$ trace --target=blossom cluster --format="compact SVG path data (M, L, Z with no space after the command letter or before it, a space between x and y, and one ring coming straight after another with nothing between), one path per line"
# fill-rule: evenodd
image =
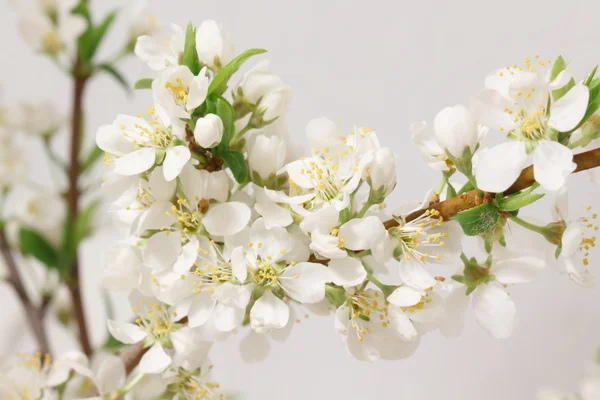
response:
M526 59L523 68L515 65L500 69L485 78L483 90L467 106L458 105L441 110L430 125L422 121L409 126L413 141L428 165L441 174L441 184L413 202L388 211L385 201L402 182L397 175L395 151L381 144L375 130L359 125L348 129L324 117L310 120L305 129L311 152L301 156L287 133L286 116L292 97L291 88L262 60L235 79L241 65L266 51L257 48L235 54L230 36L212 19L196 27L171 25L166 35L139 35L133 51L153 72L153 76L138 81L135 88L151 92L151 104L140 115L120 115L96 131L96 144L104 153L103 190L114 199L108 211L125 234L109 255L103 285L111 291L127 291L133 319L108 319L108 331L118 342L143 349L133 380L119 357L107 356L89 361L77 352L56 360L64 383L71 372L93 383L93 394L117 396L157 382L140 397L216 398L220 386L210 380L208 354L212 342L226 339L234 330L248 329L259 335L277 335L294 327L294 311L302 307L333 316L332 325L350 354L361 361L396 360L411 356L426 333L437 330L448 336L458 335L469 303L478 324L496 338L508 338L515 329L516 307L507 290L515 284L529 282L549 264L558 264L575 283L590 287L595 281L588 269L591 248L595 247L596 213L571 221L567 215L567 181L577 167L574 150L594 147L599 136L600 79L593 72L583 80L575 80L562 57L552 60ZM553 197L552 218L545 226L523 219L519 211L549 194ZM55 386L50 367L37 362L34 371L41 391ZM480 241L483 257L468 257L462 245L467 235ZM534 183L523 184L522 170L532 163ZM11 371L19 370L27 359L16 359ZM458 186L454 178L460 174L466 183Z

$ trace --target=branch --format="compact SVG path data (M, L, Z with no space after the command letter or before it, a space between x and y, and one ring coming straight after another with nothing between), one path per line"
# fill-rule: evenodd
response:
M131 346L120 354L121 359L125 365L126 375L127 376L132 372L139 363L144 354L150 349L143 347L143 342L141 342Z
M453 198L434 204L429 207L430 210L437 210L444 219L449 219L461 211L476 207L485 201L479 191L474 190ZM574 155L573 161L578 165L574 172L579 172L598 167L600 166L600 148ZM530 187L535 182L533 164L523 170L518 178L512 186L503 193L509 195ZM407 216L406 220L411 221L417 218L425 212L425 210L419 210ZM396 221L392 219L384 222L385 229L389 229L399 225Z
M44 325L44 321L45 307L38 308L32 303L28 296L18 271L18 267L12 254L5 233L4 229L0 229L0 249L8 269L9 275L8 281L14 289L25 311L26 317L31 330L35 337L38 345L39 350L42 354L46 354L50 353L48 340Z
M72 109L71 136L68 182L67 200L69 212L69 221L72 225L76 222L78 215L79 202L78 179L81 171L81 167L79 159L79 154L81 146L83 115L83 96L87 81L89 77L82 69L81 61L78 57L73 68L74 85L74 89ZM76 248L71 269L72 275L68 285L73 304L74 317L78 327L79 339L83 352L89 357L93 351L89 338L80 285L80 274L77 250Z

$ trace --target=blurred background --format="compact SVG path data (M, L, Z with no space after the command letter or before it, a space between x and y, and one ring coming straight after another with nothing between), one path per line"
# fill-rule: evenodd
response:
M310 0L294 1L248 0L153 1L151 7L162 24L215 19L233 36L237 53L252 47L267 48L272 70L294 89L295 99L287 122L294 139L305 146L304 129L309 119L324 116L343 123L348 130L355 124L375 129L382 143L397 151L398 185L388 205L421 198L423 193L438 183L439 176L425 165L410 139L409 124L417 120L431 120L442 107L467 102L482 87L484 77L492 70L517 63L536 54L551 60L562 53L576 76L582 78L600 61L598 25L600 3L508 0L493 3L475 0L444 2L425 0L417 2L382 0ZM468 313L464 334L458 339L447 339L436 333L426 335L412 358L396 362L360 363L348 354L333 328L333 317L301 316L286 342L263 341L270 350L268 358L259 361L250 351L243 361L239 352L248 332L242 329L228 341L216 344L211 354L216 378L225 390L242 394L244 399L385 399L389 398L481 400L532 399L538 387L548 385L561 389L574 389L600 343L600 288L583 289L548 269L531 284L517 286L510 291L518 308L519 325L509 340L495 340L482 330ZM35 56L19 35L14 14L5 1L0 2L0 78L3 102L50 99L65 113L69 110L71 82L44 57ZM83 292L95 344L106 339L104 299L100 286L107 251L120 236L105 220L105 228L83 245L82 256ZM102 75L92 82L86 95L87 111L86 121L88 145L92 145L96 127L111 122L117 113L136 114L151 104L151 93L143 90L128 98L111 78ZM0 284L0 354L32 349L21 309L9 287ZM571 178L571 216L578 218L589 204L599 206L600 189L583 173ZM49 321L55 354L70 349L73 342L54 321ZM132 56L122 69L131 83L150 74L145 66ZM27 152L35 166L34 179L40 182L50 178L39 148ZM112 53L123 44L117 40L126 33L124 23L104 42L100 52ZM90 0L98 15L129 2L113 0ZM532 214L549 219L549 201L537 205ZM600 279L600 256L591 254L591 271ZM128 313L124 297L115 299L116 315ZM52 145L63 155L67 144L58 139Z

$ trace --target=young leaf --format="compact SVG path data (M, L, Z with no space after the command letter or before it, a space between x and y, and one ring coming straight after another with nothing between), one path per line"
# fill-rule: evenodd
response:
M459 212L456 216L452 218L458 222L467 236L475 236L487 234L493 230L499 218L498 208L491 203L486 203L471 209Z
M508 211L514 211L524 207L531 204L544 197L546 195L543 193L531 193L534 191L530 189L529 190L516 194L506 197L498 201L499 206L501 210Z
M594 68L582 83L587 86L590 86L590 84L594 78L596 72L598 68L598 65L594 67Z
M572 77L568 82L567 84L560 88L552 91L552 94L554 101L557 101L565 95L569 90L575 86L575 81Z
M19 238L22 254L32 256L50 268L55 269L59 269L58 256L57 252L48 242L45 238L36 232L27 228L22 227L19 232Z
M230 169L237 182L241 184L247 182L249 175L247 164L244 158L243 154L237 151L230 151L221 155L226 164Z
M100 64L96 66L96 67L102 70L103 70L112 76L125 90L128 94L131 94L131 87L123 75L114 67L109 64Z
M222 154L228 151L229 143L233 135L234 125L234 111L232 106L224 99L220 97L216 103L216 113L221 119L223 123L224 129L223 136L221 142L216 149L218 154Z
M185 41L183 57L183 64L187 66L194 75L198 75L201 69L196 47L196 31L191 22L187 26Z
M117 11L115 10L108 14L100 25L96 26L90 26L89 29L80 36L78 42L78 53L81 60L85 62L89 62L95 54L99 45L110 27L114 21L117 15Z
M144 78L139 80L134 84L134 88L137 90L147 89L151 89L153 80L152 78Z
M66 222L63 243L63 250L61 254L61 264L68 266L73 260L80 242L88 236L90 232L91 221L95 210L96 210L99 205L99 201L95 200L82 210L74 222L68 221Z
M83 0L80 0L75 7L71 10L71 14L74 15L78 15L82 17L86 20L88 27L92 26L92 22L90 13L89 8L87 4L87 1Z
M94 147L86 157L81 167L81 172L84 173L90 170L98 159L102 157L105 152L95 145Z
M251 57L255 55L261 54L267 51L263 49L249 49L244 52L235 58L230 62L222 68L220 72L216 74L213 80L210 84L208 91L208 95L214 92L222 86L220 85L226 85L231 76L241 67L243 63Z
M566 69L566 63L563 57L559 56L554 63L551 71L550 82L554 81L560 73Z

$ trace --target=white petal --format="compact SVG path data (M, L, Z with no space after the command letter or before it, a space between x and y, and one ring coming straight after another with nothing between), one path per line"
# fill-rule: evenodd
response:
M502 192L510 187L515 181L525 166L527 161L527 156L524 143L519 141L509 141L493 147L481 150L478 164L476 166L475 173L477 184L481 190L492 192Z
M323 145L327 145L334 142L339 141L340 134L338 125L329 119L324 117L316 118L310 121L307 125L306 132L311 148L312 149L316 149Z
M537 273L545 267L545 263L543 260L533 257L524 256L516 258L498 261L491 268L490 273L495 277L498 282L505 284L511 284L529 282L534 278Z
M109 319L107 322L109 333L110 331L111 335L121 342L127 344L134 344L139 342L143 340L148 334L140 329L137 325L131 323L113 320Z
M330 261L327 269L329 272L329 281L341 286L354 286L362 283L367 276L367 272L360 261L355 258L348 257L343 259L334 259Z
M140 361L139 366L139 372L147 374L157 374L163 372L171 363L171 358L165 351L160 343L155 343L148 352L146 352Z
M203 325L207 321L210 316L215 305L212 294L208 290L204 290L199 293L194 295L190 308L188 312L188 319L190 327L197 327Z
M465 288L462 284L455 287L445 299L445 311L446 317L440 327L440 332L443 336L454 338L460 336L464 327L464 319L466 311L470 298L465 293Z
M311 304L316 303L324 299L325 293L325 283L329 281L329 276L328 269L322 264L306 262L302 262L290 267L285 268L279 278L280 284L289 296L301 303Z
M241 283L245 282L247 275L248 270L247 269L247 265L244 253L243 247L237 247L232 251L231 256L232 268L232 272L235 278Z
M99 148L105 152L120 156L127 154L133 151L133 146L131 142L123 136L123 132L119 127L114 124L99 127L96 134L96 143Z
M235 285L227 282L214 288L213 298L222 304L228 307L232 307L241 309L245 309L249 302L252 292L252 285Z
M169 227L174 223L176 219L172 211L173 204L168 201L161 201L153 204L151 206L140 218L137 224L136 232L139 236L146 230L157 230L163 227Z
M246 204L238 202L231 202L214 205L210 208L207 214L203 217L202 221L206 229L211 235L220 236L226 236L235 234L243 230L247 225L251 216L251 210Z
M410 260L402 259L399 266L399 274L404 283L416 289L424 290L434 286L436 282L434 278L424 267L418 260L413 257Z
M103 358L96 374L98 385L101 393L108 393L119 389L124 383L126 376L125 366L120 357L113 355L108 355Z
M566 230L563 233L562 240L561 238L562 250L561 255L565 257L571 257L577 252L583 238L584 234L581 228L577 222L573 223L569 223Z
M155 201L161 201L170 200L175 193L177 183L173 181L167 181L164 177L164 172L162 166L157 166L152 172L148 180L149 185L151 193Z
M339 233L339 237L344 239L344 247L351 250L362 250L369 249L379 242L384 239L386 231L380 219L375 216L351 220L340 227Z
M407 307L415 305L421 301L422 292L418 290L412 288L408 286L402 286L392 292L386 299L389 303L402 307Z
M228 307L218 303L213 313L215 326L218 331L225 332L229 332L236 328L241 322L244 316L244 310L242 309L232 307Z
M493 285L481 285L472 294L473 311L476 319L480 326L487 330L494 338L508 338L513 332L516 320L516 308L510 296L503 290Z
M264 294L255 302L250 312L251 327L258 333L267 333L273 329L281 329L288 323L289 315L289 309L287 305L273 294L270 290L266 290Z
M550 117L547 124L560 132L567 132L572 130L580 123L586 112L590 95L588 87L579 82L562 97L551 106L550 113Z
M255 206L256 211L264 218L265 222L265 226L269 229L273 227L285 227L291 224L293 221L289 210L282 207L276 204L262 203L257 203Z
M206 75L206 67L200 71L199 75L194 78L190 86L189 94L186 105L187 110L190 111L198 107L203 103L206 98L209 85L209 81Z
M142 257L145 265L157 272L171 269L179 256L181 249L181 234L178 232L164 232L157 232L148 239L142 253Z
M308 213L304 218L300 224L300 228L305 232L310 233L317 229L323 232L329 232L333 228L339 224L339 211L334 207L328 204L315 211Z
M310 178L306 172L310 170L310 166L311 162L315 162L319 163L321 161L319 159L307 158L306 159L294 161L288 164L285 168L288 173L290 178L300 187L306 189L311 189L315 187L315 183L313 179Z
M116 174L128 176L137 175L150 169L155 164L155 150L152 148L141 148L133 152L118 158L115 162L115 167L114 171Z
M574 282L581 286L586 287L593 287L595 284L595 279L584 264L575 264L572 259L568 258L565 261L565 267L570 279Z
M408 341L416 339L418 335L417 331L413 324L406 314L399 309L395 307L391 307L389 310L389 319L390 323L387 328L391 329L403 339Z
M166 150L166 155L163 164L164 176L165 180L170 181L174 180L181 172L183 168L191 158L191 154L189 149L185 146L176 146Z
M187 273L194 264L197 258L198 254L199 245L198 240L194 237L192 237L189 242L182 247L181 252L177 258L176 262L173 266L173 270L175 273L182 274Z
M561 188L565 184L567 176L575 170L576 165L573 161L573 154L571 149L557 142L544 140L539 142L533 153L534 175L537 182L546 189L551 191L555 191Z

